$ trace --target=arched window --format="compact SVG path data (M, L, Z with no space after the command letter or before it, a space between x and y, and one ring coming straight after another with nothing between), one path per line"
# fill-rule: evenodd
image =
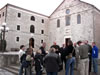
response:
M21 13L18 13L18 17L20 18L21 17Z
M33 16L31 16L31 20L34 21L35 21L35 17Z
M58 19L57 22L57 27L60 27L60 19Z
M81 24L81 15L79 13L77 16L77 24Z
M43 40L41 40L41 43L43 43Z
M34 25L31 25L30 28L30 33L35 33L35 29Z

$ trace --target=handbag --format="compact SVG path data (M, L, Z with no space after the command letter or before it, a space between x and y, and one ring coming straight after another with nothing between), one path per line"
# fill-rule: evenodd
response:
M72 58L72 53L69 53L68 58Z
M27 55L26 57L26 61L31 61L32 59L31 60L31 55Z

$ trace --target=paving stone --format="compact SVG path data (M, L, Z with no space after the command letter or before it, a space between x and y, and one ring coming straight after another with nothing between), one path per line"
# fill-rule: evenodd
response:
M0 70L0 75L15 75L5 70L1 69Z

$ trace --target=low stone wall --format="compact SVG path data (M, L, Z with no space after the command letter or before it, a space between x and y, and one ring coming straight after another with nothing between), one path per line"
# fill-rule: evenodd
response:
M12 65L19 65L19 63L18 52L3 52L5 53L0 53L0 67Z
M18 52L4 52L2 53L1 51L0 56L0 67L12 65L19 65L19 61ZM99 54L99 65L100 63L100 52Z

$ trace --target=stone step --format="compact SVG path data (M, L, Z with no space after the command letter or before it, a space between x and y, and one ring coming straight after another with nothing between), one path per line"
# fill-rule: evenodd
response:
M7 66L2 68L4 69L14 74L14 75L18 75L20 66L16 66L12 65L14 66ZM31 72L35 75L36 73L34 68L34 66L32 70L34 72ZM43 75L47 74L46 73L46 72L44 68Z
M12 66L8 66L8 68L18 71L19 71L20 66L16 66L14 65Z
M3 67L3 69L8 71L14 74L14 75L18 75L18 70L17 70L13 68L7 67Z
M0 75L15 75L13 73L9 72L8 71L3 69L0 67Z

